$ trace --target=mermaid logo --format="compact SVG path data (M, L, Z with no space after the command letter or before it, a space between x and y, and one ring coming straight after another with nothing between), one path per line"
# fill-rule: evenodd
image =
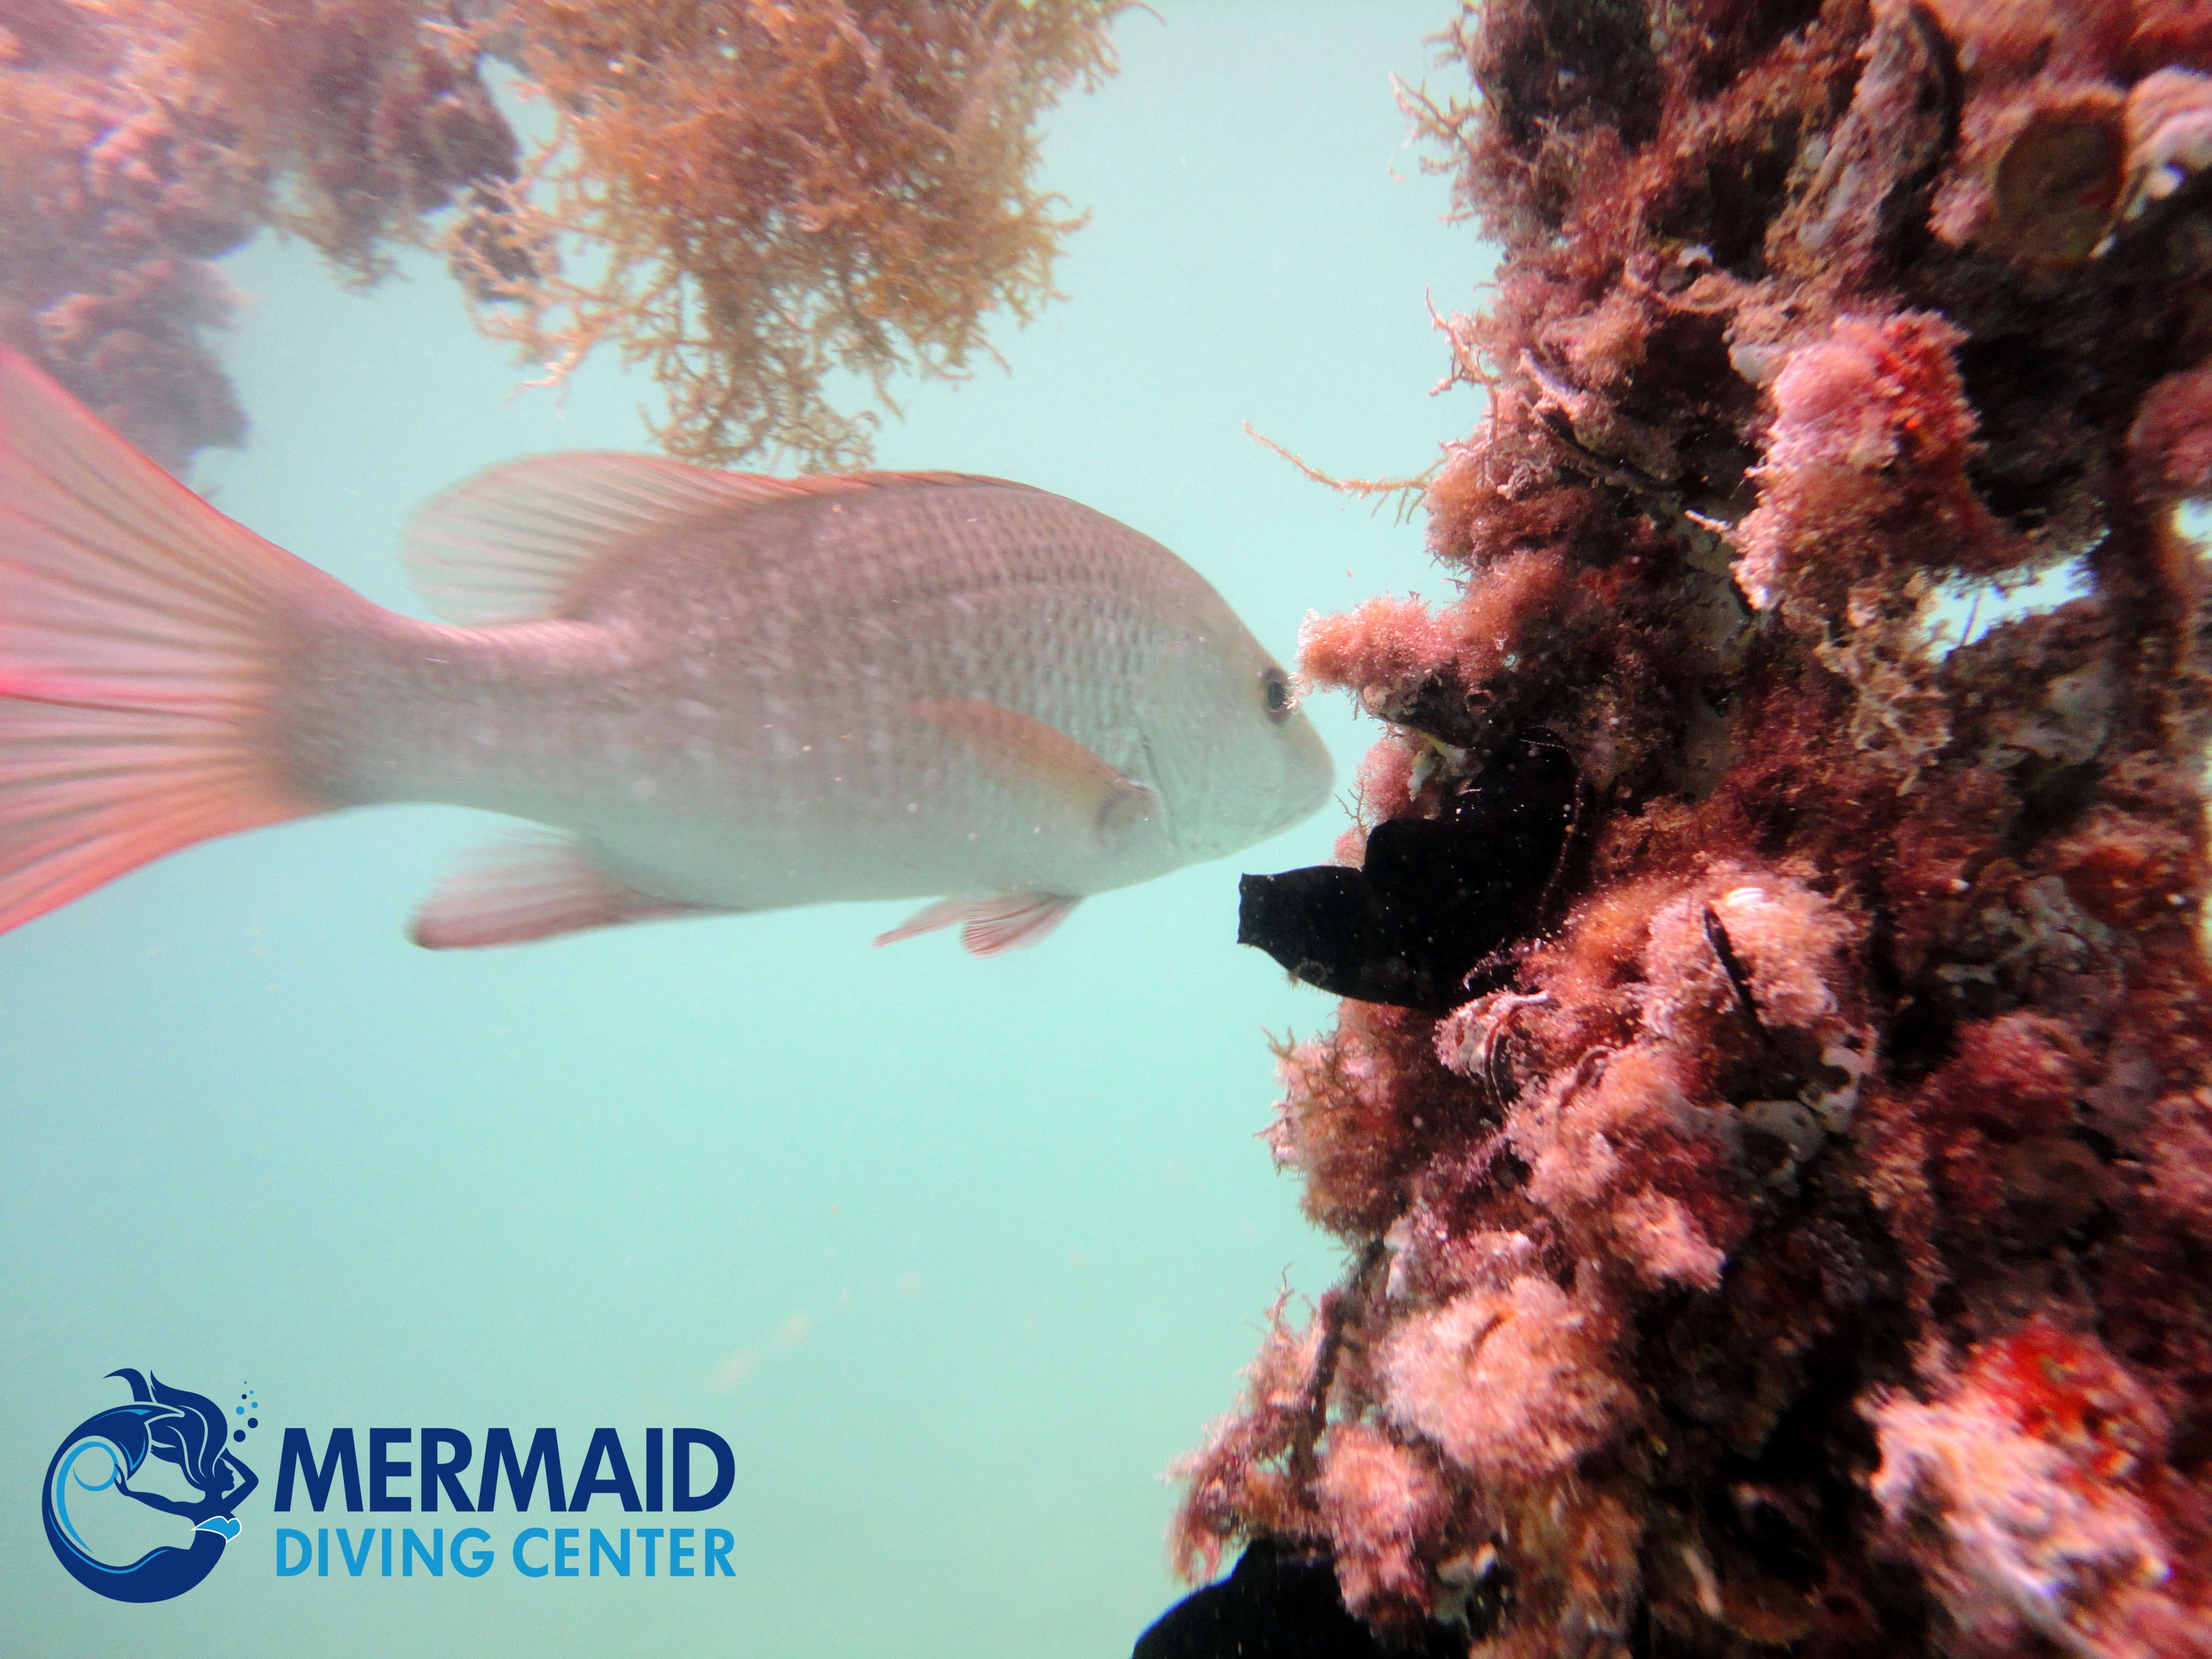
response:
M246 1419L246 1427L235 1427L213 1401L125 1368L108 1374L128 1382L133 1401L100 1412L74 1428L56 1452L46 1473L42 1504L46 1534L58 1559L79 1583L110 1599L143 1604L182 1595L206 1578L241 1528L234 1511L258 1484L258 1478L229 1448L259 1425L250 1389L233 1414ZM117 1494L193 1524L190 1546L158 1545L127 1565L107 1562L81 1534L76 1517L88 1519L94 1494ZM131 1486L149 1455L177 1467L198 1498L183 1500Z

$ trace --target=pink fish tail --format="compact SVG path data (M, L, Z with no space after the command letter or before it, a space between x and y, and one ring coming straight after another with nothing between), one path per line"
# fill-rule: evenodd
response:
M322 810L325 805L289 778L277 738L276 673L301 604L336 581L235 524L134 449L20 356L0 350L0 932L15 927L149 860L199 841Z

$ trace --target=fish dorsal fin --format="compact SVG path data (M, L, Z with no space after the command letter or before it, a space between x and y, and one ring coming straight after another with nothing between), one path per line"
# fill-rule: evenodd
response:
M995 483L1002 481L948 472L884 472L793 478L706 470L659 457L617 452L572 452L532 457L496 465L429 501L413 516L405 532L404 558L416 591L441 617L462 624L485 625L557 617L577 583L603 560L643 539L709 515L810 495L844 494L902 484Z

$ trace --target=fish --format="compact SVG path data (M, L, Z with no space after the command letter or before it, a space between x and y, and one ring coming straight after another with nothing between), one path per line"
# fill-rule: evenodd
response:
M788 478L704 470L652 455L578 451L500 464L418 509L405 531L404 560L435 623L386 610L232 520L137 451L21 356L0 353L0 932L19 926L148 861L204 840L323 812L387 803L439 802L504 813L524 825L460 864L420 906L410 934L427 948L487 947L664 918L754 912L836 901L928 899L879 945L954 925L978 956L1036 943L1085 898L1239 850L1304 819L1328 799L1332 764L1287 676L1200 574L1153 539L1071 499L1005 480L944 471Z

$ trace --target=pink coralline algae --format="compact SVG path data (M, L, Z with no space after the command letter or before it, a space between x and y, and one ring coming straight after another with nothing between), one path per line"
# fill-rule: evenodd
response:
M1209 1571L1240 1541L1333 1561L1341 1601L1382 1639L1478 1656L2212 1656L2212 981L2200 933L2208 874L2203 763L2212 723L2204 559L2176 514L2212 494L2212 8L2172 0L1494 0L1467 7L1441 43L1480 97L1407 96L1474 220L1504 253L1487 314L1444 319L1456 377L1487 391L1487 413L1425 485L1431 548L1455 585L1440 604L1385 598L1307 626L1303 670L1384 723L1338 854L1348 878L1498 805L1502 768L1535 749L1570 758L1583 794L1551 842L1520 848L1528 921L1502 944L1447 915L1473 888L1431 884L1427 915L1363 932L1278 908L1264 944L1314 982L1426 988L1341 1005L1334 1029L1280 1048L1285 1091L1270 1141L1352 1264L1303 1322L1279 1307L1246 1400L1186 1462L1175 1553ZM1411 978L1376 951L1479 943ZM2035 609L2013 596L2064 566L2080 597Z

